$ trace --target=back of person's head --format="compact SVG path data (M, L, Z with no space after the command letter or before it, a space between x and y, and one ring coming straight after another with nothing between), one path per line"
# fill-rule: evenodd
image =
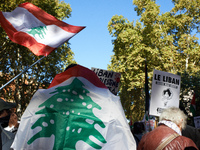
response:
M184 114L185 113L178 108L176 107L171 107L166 109L161 113L161 114L159 118L160 121L165 120L170 121L176 124L177 125L181 124L183 130L184 129L185 129L187 122L187 116Z
M144 132L145 131L144 124L141 122L135 122L133 125L133 134L140 134Z
M67 67L66 67L64 71L66 71L68 69L73 67L77 65L78 64L71 64Z

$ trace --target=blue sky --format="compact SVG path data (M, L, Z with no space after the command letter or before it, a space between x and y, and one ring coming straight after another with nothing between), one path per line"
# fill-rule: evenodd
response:
M72 9L71 17L65 20L66 23L73 25L81 26L85 26L87 27L80 32L68 41L72 44L70 46L75 55L74 57L77 63L81 65L90 69L93 67L107 70L107 65L110 64L111 56L113 52L112 38L108 31L107 27L108 23L114 15L122 15L130 21L135 21L139 18L134 10L134 6L131 0L65 0L65 2L70 4ZM171 10L172 6L171 1L159 0L158 3L160 6L161 12L165 12Z

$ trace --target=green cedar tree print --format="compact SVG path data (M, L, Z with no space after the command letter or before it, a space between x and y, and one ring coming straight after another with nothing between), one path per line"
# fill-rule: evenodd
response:
M89 139L89 136L92 135L97 139L103 143L106 143L106 140L104 138L94 127L95 124L99 124L102 128L106 128L105 127L104 123L98 118L94 115L92 109L94 108L101 109L101 107L92 101L92 100L88 95L87 97L88 90L83 88L84 85L79 79L75 78L71 84L66 86L57 87L55 91L49 94L57 93L51 97L44 102L38 107L45 107L35 113L38 114L44 114L46 115L41 117L32 125L31 130L39 126L43 129L31 137L27 143L30 144L38 138L43 137L49 137L53 134L55 135L54 148L52 149L56 150L60 149L64 149L68 150L75 149L75 145L77 141L81 140L85 142L91 146L96 149L100 149L103 147L95 143Z
M26 33L28 33L34 36L34 38L36 34L42 39L44 39L44 35L46 34L45 30L47 30L46 26L38 26L40 27L31 28L31 30Z

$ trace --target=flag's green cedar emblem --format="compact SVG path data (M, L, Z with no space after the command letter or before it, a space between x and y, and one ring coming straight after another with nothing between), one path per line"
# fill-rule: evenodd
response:
M40 27L31 28L31 30L26 32L34 36L34 38L36 34L42 39L44 39L44 35L46 34L45 30L47 30L46 26L38 26Z
M96 149L101 149L103 145L99 145L90 140L89 136L93 136L97 139L103 143L107 143L104 138L94 127L95 124L99 124L102 128L106 128L105 127L104 123L98 118L94 115L92 109L94 108L101 109L101 107L95 103L93 101L88 95L87 97L88 90L83 88L84 85L79 79L75 78L71 84L66 86L57 87L55 91L49 94L55 94L44 102L38 107L45 107L35 114L46 114L40 118L32 125L31 130L39 126L43 129L37 133L29 139L28 144L31 144L35 140L41 137L49 137L53 134L55 135L54 150L63 149L69 150L75 149L75 144L76 146L77 141L81 140L85 142L91 146Z

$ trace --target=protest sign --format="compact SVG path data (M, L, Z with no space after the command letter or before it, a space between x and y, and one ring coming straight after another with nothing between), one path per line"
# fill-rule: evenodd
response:
M151 97L150 106L150 115L159 116L165 108L172 107L172 106L177 107L179 107L179 98L181 81L181 77L177 75L170 73L157 70L154 70L153 76L152 87Z
M200 130L200 116L196 116L198 117L194 117L194 120L195 128L199 128Z
M114 95L118 95L117 94L119 90L119 86L121 74L116 72L105 70L97 68L92 67L91 70L95 72L95 73L99 78L106 86Z

